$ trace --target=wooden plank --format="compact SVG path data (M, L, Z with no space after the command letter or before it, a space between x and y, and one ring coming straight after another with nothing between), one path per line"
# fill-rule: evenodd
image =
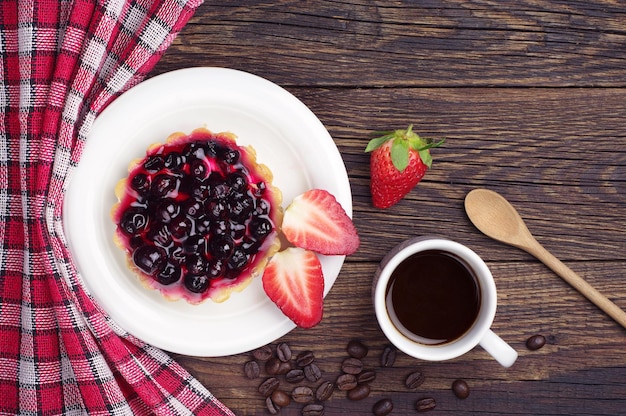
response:
M626 246L623 236L626 224L626 152L621 144L626 141L622 123L626 116L626 91L620 89L419 89L293 90L320 118L328 128L339 147L348 169L354 198L356 225L365 237L357 256L360 260L380 260L386 248L379 245L380 238L395 243L413 235L440 234L499 249L488 252L493 259L521 258L517 252L492 243L476 232L463 212L463 199L468 191L477 187L487 187L503 194L516 206L537 238L563 260L574 261L625 258ZM446 137L445 145L432 151L435 161L422 183L397 205L383 212L372 208L369 193L368 156L363 151L371 132L404 126L415 122L415 130L431 137Z
M332 381L340 374L341 361L348 356L345 349L348 341L354 338L362 340L371 349L364 360L366 367L377 371L377 379L371 383L372 391L368 399L357 402L347 400L344 392L336 391L331 400L325 403L327 414L367 414L376 400L386 397L393 398L397 414L412 414L414 402L420 397L431 396L437 400L439 411L463 414L545 414L547 408L554 409L555 414L589 414L596 400L602 400L602 414L618 414L626 403L621 384L626 374L621 346L626 342L626 332L540 265L529 262L490 263L499 289L499 306L493 329L520 353L519 361L509 369L502 368L479 347L460 358L441 363L434 363L413 359L400 352L393 368L382 368L379 363L381 351L387 342L378 328L370 301L371 281L376 264L352 262L345 267L326 300L326 312L321 325L309 330L296 329L277 342L288 342L294 352L313 350L325 379ZM211 358L174 357L238 414L261 414L264 408L264 401L256 390L263 378L248 380L243 374L243 365L251 357L247 354L239 354L231 357ZM472 390L470 398L464 401L457 400L450 391L450 385L457 377L467 380ZM618 262L602 263L602 268L594 271L598 281L609 282L624 265ZM426 374L426 382L415 392L404 387L404 377L416 369ZM525 346L526 339L536 333L544 334L549 344L537 351L528 351ZM614 292L622 306L626 308L626 286L610 284L599 284L598 289ZM297 415L302 405L295 404L283 409L280 414ZM282 389L290 391L294 386L280 377Z
M391 87L399 86L625 86L626 80L626 6L610 0L578 1L520 1L506 5L486 0L468 2L436 0L424 2L396 1L335 1L331 2L282 0L273 2L206 2L198 11L155 69L155 73L188 66L224 66L261 74L282 85Z

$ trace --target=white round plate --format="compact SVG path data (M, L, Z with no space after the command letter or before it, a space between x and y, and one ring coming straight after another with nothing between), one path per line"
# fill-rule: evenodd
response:
M336 197L348 214L352 214L351 191L345 166L332 138L317 117L300 101L284 89L260 77L236 70L220 68L189 68L160 75L142 82L119 97L97 118L88 137L80 162L73 173L64 205L64 223L70 249L87 289L114 321L131 334L159 348L176 353L198 356L222 356L245 352L274 341L296 327L265 295L260 278L254 279L248 287L221 304L210 300L195 306L183 301L168 301L157 291L144 288L137 277L127 269L125 254L113 242L115 226L109 213L115 202L114 188L119 179L126 177L131 160L144 157L146 149L152 143L163 142L170 133L177 131L188 133L201 126L215 132L230 131L236 134L240 145L251 145L257 150L257 160L270 168L274 175L274 184L283 192L283 208L298 194L313 188L324 188ZM325 296L331 288L343 264L344 256L320 256L325 279Z

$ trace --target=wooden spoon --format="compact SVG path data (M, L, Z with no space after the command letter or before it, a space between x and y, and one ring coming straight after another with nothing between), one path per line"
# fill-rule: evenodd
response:
M475 189L468 193L465 199L465 209L472 223L484 234L494 239L521 249L529 253L542 262L622 326L626 329L626 313L559 260L538 243L526 226L522 218L511 204L503 197L496 192L485 189Z

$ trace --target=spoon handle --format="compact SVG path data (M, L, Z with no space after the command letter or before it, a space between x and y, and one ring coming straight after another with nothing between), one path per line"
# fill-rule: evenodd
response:
M576 289L588 299L623 327L626 328L626 313L614 303L587 282L553 255L535 240L533 244L522 248L531 254L541 261L564 280Z

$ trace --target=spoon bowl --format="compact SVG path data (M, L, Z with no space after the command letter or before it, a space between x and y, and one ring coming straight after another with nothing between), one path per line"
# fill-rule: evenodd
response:
M524 249L530 244L532 244L534 239L521 217L512 205L503 197L499 194L493 191L485 189L476 189L468 193L465 200L465 210L473 224L482 232L488 236L498 241Z
M465 210L471 222L484 234L496 240L519 248L531 254L543 263L626 329L626 313L559 260L544 248L533 236L516 210L504 197L493 191L485 189L474 189L468 193L465 199Z

